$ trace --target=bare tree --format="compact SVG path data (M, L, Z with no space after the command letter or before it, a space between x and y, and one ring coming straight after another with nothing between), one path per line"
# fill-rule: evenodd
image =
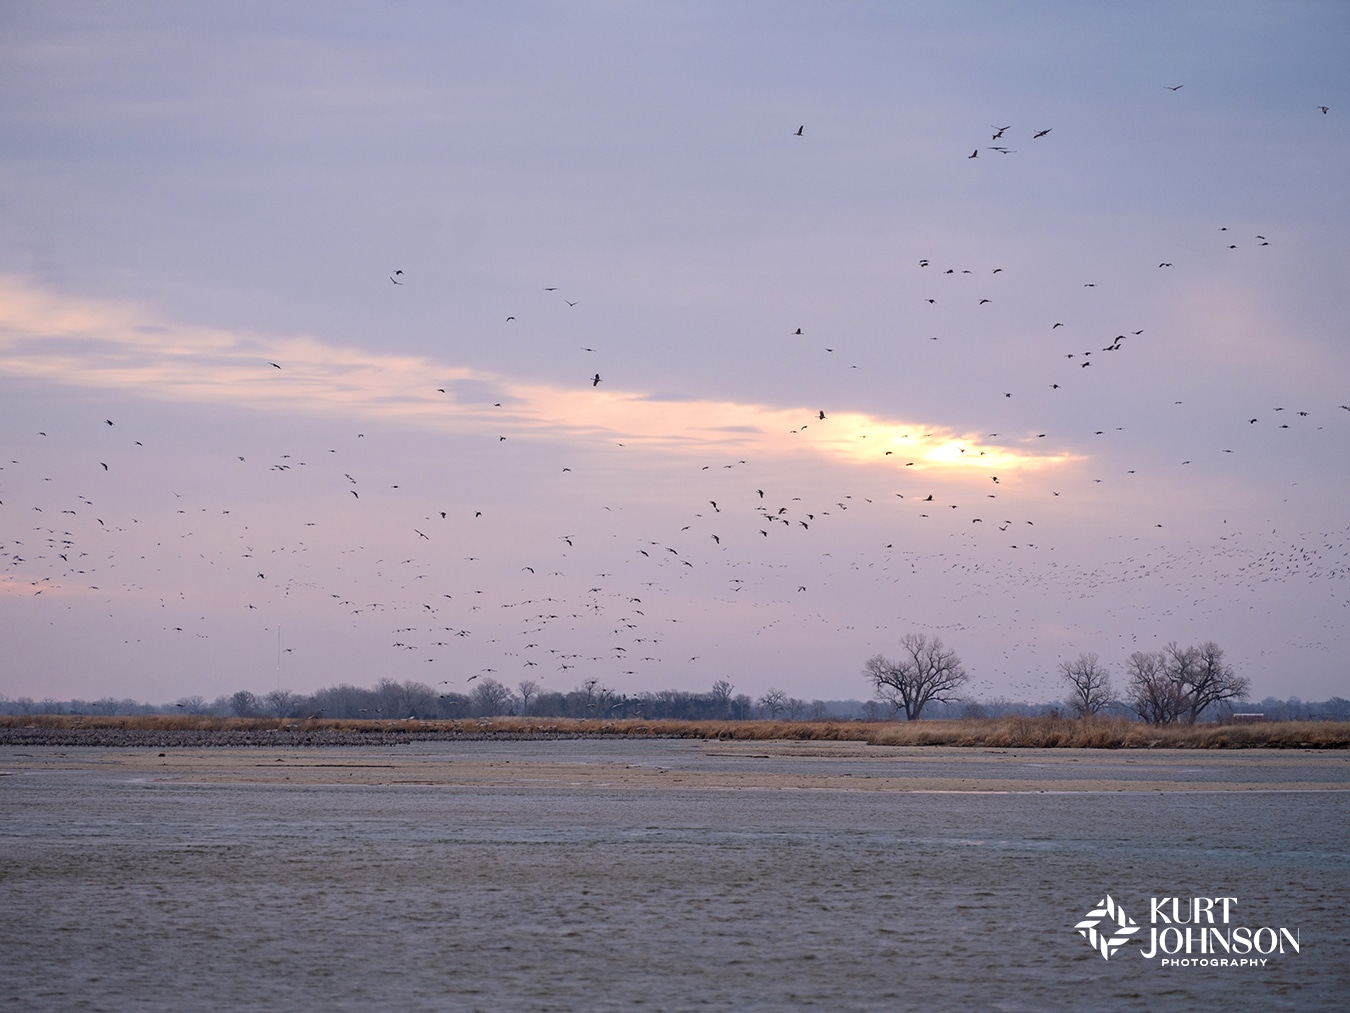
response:
M593 717L606 715L615 697L615 691L604 686L594 677L587 677L581 685L567 696L568 708L572 716Z
M180 699L175 706L187 714L207 714L209 706L205 698L199 695L191 695Z
M1185 705L1181 688L1171 676L1166 655L1161 652L1148 652L1136 651L1130 655L1127 665L1129 675L1128 698L1130 705L1143 720L1151 724L1169 724L1176 720Z
M786 694L780 690L770 688L758 702L759 707L768 714L770 718L776 718L787 709L788 700Z
M486 678L480 682L471 695L475 711L481 716L493 716L509 713L513 699L509 689L492 678Z
M1066 702L1079 717L1096 716L1114 697L1110 675L1095 653L1082 653L1072 661L1062 661L1059 667L1061 678L1069 684L1070 692Z
M1325 713L1329 719L1341 721L1350 719L1350 701L1334 694L1325 704Z
M865 701L862 708L865 721L879 721L890 720L895 712L895 705L875 700Z
M1223 662L1224 651L1212 640L1199 646L1180 651L1175 643L1168 645L1168 654L1174 657L1185 656L1186 664L1183 671L1179 666L1178 678L1186 696L1186 711L1181 715L1187 724L1194 724L1204 710L1210 705L1233 699L1245 699L1250 688L1250 680L1236 675L1232 668Z
M734 689L733 684L723 678L714 683L710 695L717 716L723 718L729 717L731 709L732 694Z
M279 718L286 718L299 703L301 699L295 694L285 689L278 689L267 693L265 697L268 708Z
M1129 659L1129 698L1131 705L1145 721L1155 724L1167 724L1180 721L1193 725L1206 708L1213 704L1229 700L1245 698L1250 688L1250 680L1236 675L1223 661L1223 650L1211 641L1198 647L1190 646L1183 648L1174 642L1159 652L1135 652Z
M865 674L872 682L877 695L905 712L907 720L918 720L925 706L932 701L946 702L970 679L957 656L935 636L930 639L926 634L906 634L901 641L901 657L894 661L877 654L865 662Z
M529 679L525 679L520 682L517 688L522 702L521 707L521 714L525 716L528 712L530 699L538 694L540 690L540 686L536 681Z
M229 705L236 715L240 717L255 717L260 711L260 702L254 693L247 690L241 690L234 693L229 699Z

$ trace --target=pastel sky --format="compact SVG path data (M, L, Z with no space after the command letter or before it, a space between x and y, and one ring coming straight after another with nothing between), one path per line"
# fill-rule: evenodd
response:
M951 3L11 3L0 16L0 694L148 699L412 679L462 692L474 676L567 691L591 676L616 690L705 689L721 678L754 697L772 687L806 699L867 698L862 662L911 631L937 634L965 660L976 697L1054 700L1060 660L1095 651L1121 681L1129 652L1214 639L1259 697L1350 695L1350 192L1350 6L1327 2Z

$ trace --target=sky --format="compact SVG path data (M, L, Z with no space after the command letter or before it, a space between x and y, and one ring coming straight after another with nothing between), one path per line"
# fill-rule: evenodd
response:
M12 0L0 12L0 692L9 697L150 699L411 680L462 693L476 677L566 691L591 678L617 691L706 690L723 678L754 698L773 688L804 699L868 699L863 662L913 632L939 636L966 664L973 698L1043 701L1063 696L1059 662L1094 651L1123 686L1129 653L1214 640L1255 697L1350 695L1350 257L1350 6L1327 2L933 3L46 3Z

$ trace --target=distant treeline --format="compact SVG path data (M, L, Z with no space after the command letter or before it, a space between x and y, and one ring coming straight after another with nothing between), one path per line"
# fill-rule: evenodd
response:
M186 696L172 703L153 704L109 697L91 701L0 697L0 715L88 715L92 716L178 714L229 717L323 718L349 720L446 720L506 716L701 721L785 720L790 721L894 721L900 716L893 705L879 700L802 700L772 689L757 699L734 693L731 683L719 680L708 693L671 690L622 695L589 678L569 692L545 690L531 680L523 680L514 691L492 678L482 678L469 693L441 692L421 682L383 679L370 689L343 684L303 695L282 689L260 694L246 689L209 701L201 696ZM1210 708L1206 720L1227 720L1233 717L1270 721L1350 721L1350 701L1336 696L1321 702L1268 697L1260 702ZM1025 703L998 698L989 700L964 699L930 703L924 718L953 720L1010 717L1055 717L1068 710L1063 702ZM1102 710L1102 716L1130 717L1134 712L1123 703L1113 703Z

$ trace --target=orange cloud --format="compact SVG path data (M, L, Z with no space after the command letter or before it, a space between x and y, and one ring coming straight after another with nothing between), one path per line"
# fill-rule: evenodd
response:
M472 428L527 437L610 440L676 453L812 454L835 461L959 473L1054 468L1076 459L1070 455L1037 453L983 442L950 429L849 411L822 418L813 410L727 401L669 400L606 386L573 388L526 382L416 356L379 353L331 345L309 336L277 337L232 332L165 321L152 310L130 304L59 296L0 276L0 375L135 393L145 397L246 406L260 410L306 412L397 422L426 429Z

